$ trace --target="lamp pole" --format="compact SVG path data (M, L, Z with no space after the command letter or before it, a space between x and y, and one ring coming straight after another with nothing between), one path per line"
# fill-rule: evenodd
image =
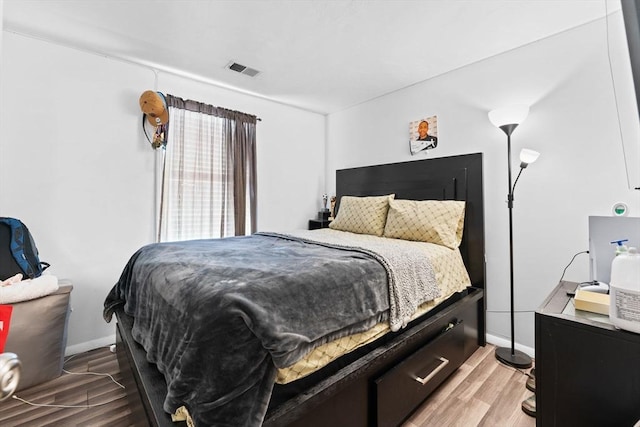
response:
M513 240L513 213L514 188L512 184L511 151L511 134L519 124L506 124L498 127L504 131L507 136L508 177L508 193L507 198L509 214L509 245L510 279L510 317L511 339L511 348L497 348L495 354L497 359L506 364L519 368L528 368L532 366L532 360L527 354L515 349L514 292L514 277Z

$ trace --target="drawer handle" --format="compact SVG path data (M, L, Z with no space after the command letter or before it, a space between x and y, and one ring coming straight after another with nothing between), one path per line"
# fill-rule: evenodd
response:
M430 373L430 374L423 378L416 376L414 379L421 384L424 385L428 382L444 368L449 362L449 360L443 357L439 357L436 359L439 359L442 363Z

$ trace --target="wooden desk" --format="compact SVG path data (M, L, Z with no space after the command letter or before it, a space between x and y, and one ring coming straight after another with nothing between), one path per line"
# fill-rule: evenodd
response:
M616 329L610 322L608 316L575 310L573 298L566 293L574 291L578 284L571 282L560 282L535 313L536 379L536 423L537 427L558 426L633 426L640 418L640 334Z

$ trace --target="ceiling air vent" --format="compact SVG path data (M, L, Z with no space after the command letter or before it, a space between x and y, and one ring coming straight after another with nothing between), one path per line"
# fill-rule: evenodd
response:
M243 65L235 62L230 62L227 66L226 68L239 73L242 74L252 77L254 77L260 73L261 72L257 70Z

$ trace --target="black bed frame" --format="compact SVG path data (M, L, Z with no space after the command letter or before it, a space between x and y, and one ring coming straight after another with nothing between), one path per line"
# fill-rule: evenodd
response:
M473 286L453 296L400 332L392 333L362 356L339 365L340 359L327 367L329 374L296 395L269 410L264 421L264 426L342 426L357 427L398 425L480 346L485 346L485 280L482 153L339 170L336 174L336 196L349 195L363 196L395 193L398 199L466 200L464 235L460 249ZM166 383L153 364L148 363L143 349L131 336L132 319L121 311L117 311L117 354L132 412L131 422L136 425L167 426L187 425L173 422L161 407L166 393Z

